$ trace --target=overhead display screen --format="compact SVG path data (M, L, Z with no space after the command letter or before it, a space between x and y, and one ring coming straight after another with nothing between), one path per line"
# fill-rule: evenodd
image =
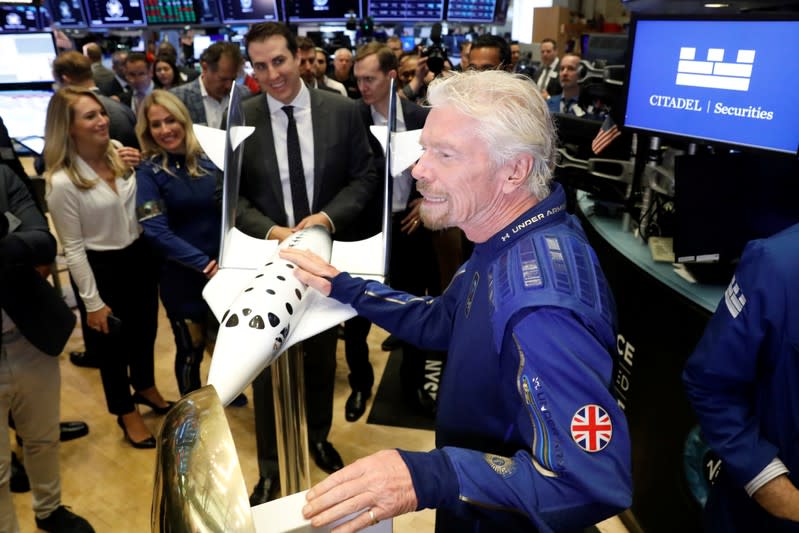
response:
M443 20L443 0L369 0L368 7L368 16L376 20L402 20L425 21L439 21Z
M287 2L284 0L284 8L289 21L330 22L346 21L351 15L360 20L362 17L360 0L295 0Z
M493 22L496 6L496 0L449 0L446 18L449 21L460 21L483 22L489 23Z
M84 27L87 25L81 0L50 0L49 14L54 24L60 27Z
M233 24L241 22L250 23L278 20L276 0L220 0L221 16L224 23L229 24Z
M0 86L10 84L52 83L52 71L51 66L56 56L56 49L52 32L40 32L38 33L0 33Z
M142 0L86 0L86 4L88 11L87 15L92 26L144 26L145 22L143 10Z
M193 0L143 0L145 16L148 24L192 24L198 22L199 17L196 9Z
M3 31L16 32L32 32L39 31L38 8L32 5L0 4L0 23Z
M624 123L626 127L656 133L795 154L799 153L799 109L790 98L775 98L775 90L799 85L799 70L785 67L785 43L799 43L799 20L743 20L739 18L734 20L637 20L634 28L631 61L629 66Z

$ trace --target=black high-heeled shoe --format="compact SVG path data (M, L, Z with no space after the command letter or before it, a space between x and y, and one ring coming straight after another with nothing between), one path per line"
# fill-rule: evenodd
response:
M138 392L134 392L132 398L134 403L139 404L145 405L151 409L154 412L160 415L166 414L171 408L175 402L170 401L166 401L167 406L163 407L157 405L152 402L146 398Z
M153 435L143 440L138 442L133 440L128 433L125 425L123 421L122 416L117 416L117 422L119 426L122 430L125 438L134 448L143 449L151 449L156 447L156 441Z

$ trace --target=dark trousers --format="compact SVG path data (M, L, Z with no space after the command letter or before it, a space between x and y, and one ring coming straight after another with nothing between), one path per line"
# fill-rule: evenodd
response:
M336 328L332 328L302 342L304 354L304 373L306 412L309 442L326 441L332 424L333 412L333 398L336 364L336 351L337 335ZM271 369L267 367L253 382L253 397L255 416L257 452L260 477L266 477L278 474L276 435Z
M176 353L174 369L180 394L183 396L201 387L200 368L207 341L208 319L176 318L169 318L176 346Z
M409 235L401 231L401 220L408 214L408 210L392 215L392 235L389 284L392 288L420 296L437 293L438 276L433 254L431 232L423 228L418 229ZM371 323L361 317L355 317L345 323L345 354L350 371L349 380L352 390L369 391L374 383L373 370L369 360L368 346L366 340ZM410 393L423 386L425 365L425 352L412 345L402 342L403 356L400 372L403 390Z
M120 415L132 412L135 408L131 395L130 386L137 392L154 386L154 345L157 328L158 299L157 294L157 261L142 238L124 249L109 251L87 251L87 256L101 297L121 323L120 332L108 335L88 328L87 343L96 349L101 362L100 371L108 409L111 414ZM73 280L72 285L79 301L80 297Z

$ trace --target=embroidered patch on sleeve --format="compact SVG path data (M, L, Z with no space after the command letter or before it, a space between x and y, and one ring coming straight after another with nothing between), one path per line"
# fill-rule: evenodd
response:
M574 441L584 451L593 453L598 452L605 448L611 441L613 430L612 422L609 414L600 406L593 404L589 404L578 409L574 415L571 422L571 434Z

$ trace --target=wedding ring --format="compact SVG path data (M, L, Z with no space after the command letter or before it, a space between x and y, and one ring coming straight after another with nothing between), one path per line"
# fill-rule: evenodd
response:
M372 526L376 525L379 523L379 519L377 519L372 509L371 508L368 512L371 521L370 524Z

